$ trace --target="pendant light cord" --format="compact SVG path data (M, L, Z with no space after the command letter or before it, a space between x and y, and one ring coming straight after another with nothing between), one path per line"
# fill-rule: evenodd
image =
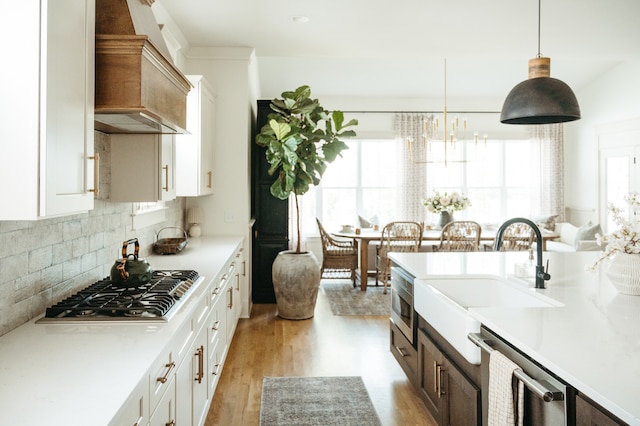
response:
M538 0L538 46L538 50L537 57L541 59L542 56L540 52L540 48L541 42L540 44L541 36L540 38L541 30L541 0Z

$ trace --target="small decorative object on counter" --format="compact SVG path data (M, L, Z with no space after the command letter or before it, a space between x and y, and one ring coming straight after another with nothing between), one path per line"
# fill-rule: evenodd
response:
M161 229L160 229L156 235L156 241L153 247L154 253L159 254L176 254L183 250L188 243L187 233L184 229L177 227L166 227ZM181 231L182 235L181 237L167 238L159 239L160 233L166 229L177 229Z
M637 194L631 193L624 197L631 213L631 219L628 219L624 209L617 207L610 202L609 210L618 228L609 234L605 235L595 234L598 245L606 244L604 251L598 260L587 269L595 271L599 264L606 259L609 259L609 267L606 274L614 286L620 293L630 295L640 295L640 222L633 213L640 207L640 200Z
M201 207L192 207L188 209L186 223L193 225L189 229L189 236L193 238L197 238L201 236L202 233L200 225L203 221L203 211Z

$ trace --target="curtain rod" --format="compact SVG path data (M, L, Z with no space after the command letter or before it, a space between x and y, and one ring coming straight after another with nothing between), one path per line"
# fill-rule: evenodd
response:
M432 114L441 113L444 111L361 111L343 110L339 110L345 113L354 113L365 114L369 113L374 114L379 114L402 113L425 113L427 114L434 113ZM500 111L447 111L448 114L500 114Z

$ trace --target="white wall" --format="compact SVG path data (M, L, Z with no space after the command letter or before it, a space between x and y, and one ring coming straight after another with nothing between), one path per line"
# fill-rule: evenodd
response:
M198 204L204 208L205 220L201 226L205 235L234 234L247 234L250 217L250 175L249 171L252 112L248 104L254 96L251 82L252 74L253 50L245 48L193 48L186 51L186 74L203 74L213 88L216 96L216 137L213 181L214 195L187 199L187 207Z
M637 79L640 74L640 59L623 63L604 74L587 87L575 91L581 108L582 118L575 122L565 124L565 203L568 207L579 210L593 211L592 221L602 221L597 215L598 193L598 163L597 142L595 132L596 126L640 117L640 86Z

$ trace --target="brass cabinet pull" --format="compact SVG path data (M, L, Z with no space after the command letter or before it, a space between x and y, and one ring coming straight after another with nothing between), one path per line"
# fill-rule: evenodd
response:
M220 364L216 364L215 367L216 368L212 371L212 375L216 376L218 373L220 366Z
M166 383L168 379L168 377L170 373L175 366L175 362L171 362L167 364L165 364L165 366L167 369L167 370L163 376L156 379L158 383L159 382L162 383Z
M202 380L204 376L204 348L202 344L197 350L195 354L198 358L198 370L196 374L196 378L194 380L198 382L198 383L202 383Z
M165 423L165 426L176 426L176 421L174 420L169 421L171 422Z
M88 157L89 159L94 160L94 187L93 189L89 189L88 192L93 192L96 198L99 194L99 170L100 158L99 153L95 153L95 155L93 156Z
M233 287L229 288L229 301L228 308L231 309L233 308Z
M169 190L169 165L166 165L162 167L165 172L165 187L163 188L167 193Z
M408 355L405 351L405 349L397 346L395 346L395 348L399 354L403 357L409 356Z
M437 367L438 388L438 398L442 397L441 396L446 394L446 391L443 390L442 381L442 372L446 370L439 365Z
M433 375L434 389L434 393L439 394L438 383L438 375L437 370L438 366L437 361L434 361L433 364Z
M214 331L218 331L219 327L219 326L221 322L222 321L218 320L213 324L212 329Z
M208 182L207 186L208 188L212 188L212 172L210 171L207 172L208 178Z
M212 292L212 296L218 295L220 291L220 287L216 287Z

